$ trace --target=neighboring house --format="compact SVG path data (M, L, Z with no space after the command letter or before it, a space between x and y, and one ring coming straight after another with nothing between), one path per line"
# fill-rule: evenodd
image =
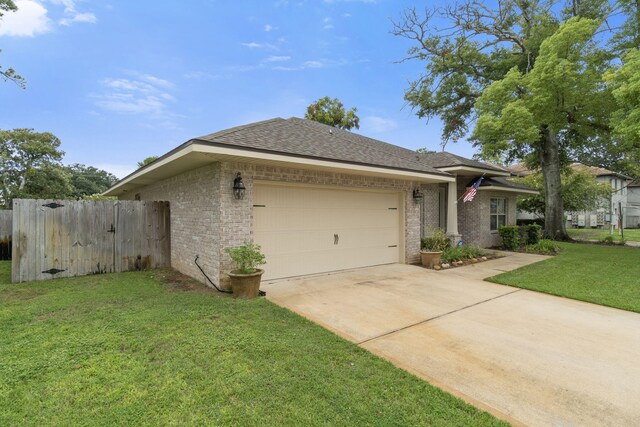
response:
M626 214L626 226L629 228L640 228L640 181L637 181L628 185L627 194L627 204L628 208Z
M630 205L628 200L629 190L629 186L632 182L632 177L603 168L590 166L575 162L570 167L577 171L585 171L591 174L597 182L609 184L612 190L610 197L601 201L600 206L591 211L571 212L567 212L567 226L578 228L601 228L618 227L618 222L619 206L622 206L623 216L623 227L626 228L632 226L628 221L630 215L635 212ZM525 176L531 173L527 168L520 164L508 168L514 175L521 176ZM532 213L518 210L517 220L535 219L538 216Z
M498 245L497 228L504 224L515 224L517 194L533 191L507 181L508 171L446 153L419 155L413 151L308 120L278 118L233 128L190 140L120 181L104 194L124 199L166 200L171 202L171 265L182 273L204 280L193 259L199 255L204 268L214 281L220 281L231 267L225 248L253 241L261 246L267 258L265 280L391 263L413 263L418 261L421 235L436 227L444 227L453 240L483 246ZM471 180L482 175L486 177L473 203L456 203ZM241 179L246 191L233 191Z

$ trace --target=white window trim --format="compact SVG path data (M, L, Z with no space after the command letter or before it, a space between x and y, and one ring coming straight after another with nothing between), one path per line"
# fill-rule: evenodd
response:
M490 210L489 215L489 219L490 231L493 233L497 233L499 230L499 222L497 218L504 215L504 226L508 225L508 211L507 198L495 197L491 197L489 207ZM491 204L493 200L503 200L504 213L491 213ZM496 218L496 224L497 228L492 230L491 225L491 219L494 215Z

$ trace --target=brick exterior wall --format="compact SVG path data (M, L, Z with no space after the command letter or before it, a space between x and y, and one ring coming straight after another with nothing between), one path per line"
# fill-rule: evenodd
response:
M171 216L171 264L173 268L202 282L206 280L195 264L194 259L196 255L200 256L199 263L215 282L219 276L220 258L217 250L220 239L220 210L221 202L224 198L220 186L220 164L215 163L154 183L120 198L133 199L139 193L141 200L161 200L170 202Z
M500 245L500 238L497 231L490 231L490 198L506 198L507 225L516 225L516 210L517 195L509 192L480 190L472 202L464 203L461 199L458 203L458 229L465 244L482 247L491 247ZM457 181L458 199L466 190L466 186L471 181L471 177L459 177Z
M168 200L171 204L172 226L171 230L172 246L172 267L204 282L202 275L193 262L195 255L199 253L201 263L214 282L220 283L223 288L228 288L228 279L224 272L232 269L231 261L224 249L249 242L253 240L252 225L253 195L254 181L272 181L354 188L391 190L404 193L405 204L404 245L405 262L414 263L419 261L421 226L420 204L414 202L412 192L419 184L411 181L280 167L265 165L234 162L219 162L146 186L137 192L142 200ZM435 206L435 227L438 222L437 210L438 192L437 186L423 186L424 200L430 207ZM237 172L241 172L246 189L244 200L237 200L233 197L232 184Z
M423 192L424 196L422 203L421 224L421 236L425 236L429 234L429 231L440 228L440 210L439 189L442 184L430 184L428 185L421 185L421 191Z

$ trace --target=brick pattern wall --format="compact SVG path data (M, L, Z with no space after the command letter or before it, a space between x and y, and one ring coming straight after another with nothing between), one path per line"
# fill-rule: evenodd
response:
M440 209L439 192L440 184L430 184L428 185L421 185L421 191L423 192L424 196L422 203L421 224L421 235L426 236L430 230L434 230L440 227Z
M464 203L461 199L458 203L458 223L459 231L465 244L482 247L500 246L500 238L497 231L490 231L490 198L506 198L507 221L507 225L516 225L516 210L517 195L507 192L480 190L472 202ZM466 190L466 185L472 180L468 177L460 177L458 180L458 199Z
M220 187L220 163L215 163L163 180L142 188L134 193L128 193L123 199L134 199L136 194L140 195L141 200L161 200L170 202L171 216L171 264L173 268L204 283L205 279L195 264L194 259L196 255L200 255L199 263L213 280L217 281L219 277L220 260L218 248L220 240L220 210L221 200L225 200Z
M233 266L225 248L251 242L253 238L252 227L253 195L254 181L275 181L368 189L368 188L400 191L404 193L405 225L404 246L406 263L419 262L421 227L420 204L414 202L412 192L419 184L409 181L335 173L234 162L219 162L149 185L136 192L142 200L168 200L171 204L172 267L205 283L204 278L193 262L196 254L200 254L200 263L212 280L228 289L228 277L222 273L231 270ZM438 225L438 194L437 185L423 186L424 200L428 206L428 224ZM244 200L236 200L233 195L232 185L237 172L241 172L246 189ZM126 198L134 198L136 194L128 194Z

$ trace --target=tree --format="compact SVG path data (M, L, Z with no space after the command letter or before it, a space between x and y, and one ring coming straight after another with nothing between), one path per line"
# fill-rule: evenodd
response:
M60 166L60 161L65 153L60 150L60 140L49 132L35 132L31 129L15 129L10 131L0 130L0 171L2 178L0 185L0 202L7 208L11 207L12 199L23 193L30 182L35 176L33 170L53 166Z
M588 211L605 206L602 204L609 200L611 193L611 187L605 183L599 183L591 174L586 171L575 170L568 168L562 172L561 187L561 192L564 206L567 211L572 212ZM542 217L545 215L545 191L542 174L538 171L530 175L519 179L518 181L534 189L538 190L541 194L520 197L518 201L518 208L522 210L534 213Z
M25 174L26 178L24 187L16 189L11 198L38 199L65 199L73 197L74 189L71 180L71 175L65 167L55 163L46 163L38 167L29 169Z
M150 156L137 163L139 168L141 168L151 163L160 157L157 156Z
M307 107L307 111L304 118L322 123L338 128L348 130L354 128L359 129L359 118L356 114L357 109L355 107L347 111L342 103L337 98L331 99L327 96L320 99Z
M469 0L462 3L430 11L422 16L414 9L407 10L399 23L395 23L393 33L415 42L405 59L425 61L425 72L419 79L411 83L404 96L421 118L439 117L443 122L443 145L466 136L474 124L473 141L481 150L483 157L525 161L529 167L539 167L542 172L546 198L545 233L548 237L567 239L561 194L561 170L574 154L585 148L610 152L615 145L608 121L610 112L615 108L615 100L600 78L616 57L613 48L604 49L603 35L594 37L611 9L608 2L601 0L573 0L562 10L557 1L500 0L494 9L479 1ZM444 21L440 29L437 24Z
M416 150L416 153L421 154L428 154L435 153L435 151L433 150L431 150L426 147L421 147Z
M103 193L119 180L113 174L97 168L80 164L74 164L64 168L68 173L70 178L71 190L68 197L77 198L83 198Z
M24 89L26 87L26 83L25 79L15 72L14 68L3 68L0 64L0 77L5 81L12 81L20 87ZM17 10L17 6L13 0L0 0L0 22L5 12L14 12Z

